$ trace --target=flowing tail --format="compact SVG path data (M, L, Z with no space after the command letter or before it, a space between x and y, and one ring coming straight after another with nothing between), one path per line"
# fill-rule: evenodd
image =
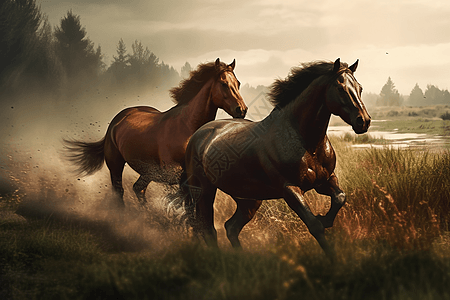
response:
M103 139L97 142L92 142L92 143L73 140L63 139L64 148L67 159L77 167L76 172L83 175L90 175L100 170L103 166L105 158L104 152L105 136Z

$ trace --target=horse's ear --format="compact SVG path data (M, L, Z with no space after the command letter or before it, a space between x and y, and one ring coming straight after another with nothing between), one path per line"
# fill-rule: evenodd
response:
M348 68L354 73L356 70L358 65L359 59L357 59L355 63Z
M231 67L232 70L234 70L235 66L235 58L232 63L227 66Z
M340 58L339 59L338 57L334 63L333 71L334 73L338 73L338 70L339 72L341 66L340 62Z
M221 66L220 60L218 57L215 62L215 67L217 71L220 71L220 64Z

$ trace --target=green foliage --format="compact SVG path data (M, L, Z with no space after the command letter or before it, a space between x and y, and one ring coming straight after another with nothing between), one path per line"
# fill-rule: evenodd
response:
M446 112L439 117L443 120L450 120L450 114L448 111Z
M446 104L450 104L450 92L447 90L441 90L437 87L433 85L427 85L427 89L423 93L417 83L411 92L409 97L408 104L414 106L420 106Z
M189 78L190 73L192 70L192 68L190 64L188 63L190 62L186 62L184 66L181 69L181 77L185 78Z
M163 251L148 250L137 253L129 252L107 253L99 245L104 244L101 235L94 235L78 228L45 221L6 221L0 218L0 288L2 297L9 299L300 299L447 299L449 295L447 283L450 279L450 259L445 247L437 251L419 251L401 252L385 244L372 240L348 240L339 233L330 237L338 252L338 261L332 266L312 239L304 240L298 245L295 238L287 239L264 250L251 250L239 251L211 249L195 242L173 242Z
M423 102L424 104L424 95L422 90L416 82L416 84L410 94L408 102L411 105L422 105Z
M127 54L126 46L122 38L117 45L117 56L114 56L114 60L108 70L108 73L112 74L111 82L113 85L137 87L170 87L177 84L180 79L178 72L174 70L174 68L159 61L158 57L142 44L142 42L137 40L132 44L132 54Z
M0 3L0 85L7 83L11 85L17 84L16 82L20 76L24 68L26 68L29 60L34 54L34 48L38 40L38 30L42 21L42 15L34 0L5 0Z
M94 77L100 73L100 69L102 56L100 48L94 49L94 44L86 36L86 31L84 27L82 27L80 17L72 13L72 11L68 11L67 15L61 19L61 25L55 29L55 36L57 43L57 53L67 75L71 79L83 76Z
M167 88L178 84L180 77L177 71L172 67L159 61L158 57L140 42L136 40L132 45L132 53L128 54L124 41L120 39L117 51L117 55L106 73L101 46L94 47L94 43L87 37L87 32L81 21L81 17L70 10L61 20L59 25L53 30L46 16L42 14L35 0L7 0L0 3L0 86L13 95L26 92L24 86L33 93L37 90L47 93L65 93L71 97L80 92L99 87L116 88L121 90L125 87L132 89Z
M349 142L355 144L386 144L386 140L382 138L376 138L372 136L369 134L365 134L357 135L350 133L346 132L342 138L344 141Z
M109 69L110 71L113 75L116 81L116 82L120 83L124 81L128 74L129 62L129 55L125 52L127 52L125 43L124 43L123 39L120 39L117 46L117 56L113 56L114 60L111 64Z
M399 106L402 104L403 100L395 86L391 78L389 77L386 83L382 88L381 93L380 91L380 96L377 100L377 105L382 106Z
M53 214L44 220L12 220L4 217L4 206L0 218L0 287L2 297L16 299L90 299L94 298L123 299L299 299L449 299L448 284L450 277L450 237L445 232L449 209L450 152L437 154L385 148L380 149L354 150L341 138L333 137L332 142L338 154L337 175L349 201L338 215L334 226L326 232L337 251L337 262L332 266L300 220L282 200L266 201L253 221L246 226L241 235L245 251L228 250L221 244L221 250L208 248L198 242L186 239L186 233L178 231L174 238L167 234L160 234L166 238L164 247L157 247L135 248L117 247L124 243L124 239L108 237L99 220L89 222L90 226L83 226L82 222L68 222L67 216L58 218ZM329 206L329 198L308 191L306 197L314 212L323 214ZM216 200L222 207L215 207L219 218L234 212L223 193ZM121 227L127 227L127 218L113 221L108 218L111 227L118 221Z
M345 207L342 213L344 217L338 218L339 225L351 235L357 233L361 235L373 238L386 240L402 249L412 249L428 248L441 231L447 228L450 205L448 201L450 193L445 187L450 183L450 153L446 152L439 155L433 155L426 152L418 152L411 150L397 150L389 148L379 149L373 148L359 152L348 150L341 151L340 159L346 166L339 168L338 175L343 189L349 196L349 205Z
M441 90L437 87L433 85L427 85L427 89L424 94L426 98L427 105L444 104L449 104L450 102L450 92L447 90Z

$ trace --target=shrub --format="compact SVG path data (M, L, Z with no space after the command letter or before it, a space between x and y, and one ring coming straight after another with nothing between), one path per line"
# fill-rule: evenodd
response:
M446 112L439 117L443 120L450 120L450 114L448 111Z

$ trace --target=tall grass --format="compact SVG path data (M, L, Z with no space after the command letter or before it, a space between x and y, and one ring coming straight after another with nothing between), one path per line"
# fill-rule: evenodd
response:
M348 148L340 149L338 173L342 187L348 195L348 202L337 220L337 227L343 229L351 236L359 236L370 238L383 239L401 248L428 248L433 240L448 226L448 214L450 210L450 192L447 187L450 183L450 153L446 152L438 154L408 150L400 150L387 147L383 149L373 148L361 151L355 151Z
M347 202L338 215L334 225L328 232L337 233L348 241L373 239L386 242L402 250L429 249L437 237L449 227L450 199L450 152L434 153L395 149L387 146L383 148L354 149L342 138L333 138L332 143L336 149L338 161L336 171L341 187L347 195ZM244 228L240 238L249 246L256 241L264 246L274 245L278 241L297 240L293 243L301 244L310 237L305 226L281 199L264 203L253 221ZM311 191L305 194L309 204L316 214L325 214L330 204L329 198Z
M344 134L342 138L345 142L349 142L355 144L387 144L386 140L384 138L380 137L375 137L369 134L365 134L357 135L348 132Z
M173 233L170 229L149 235L155 221L144 219L130 230L122 232L114 227L126 228L134 224L137 218L116 217L91 221L67 215L56 217L57 209L43 220L29 221L5 218L0 205L0 299L303 299L449 299L450 265L448 225L450 169L450 152L440 154L387 148L356 150L341 138L336 138L331 141L338 155L337 175L348 201L339 213L334 226L327 230L327 236L336 249L339 257L333 267L300 220L282 200L266 201L240 235L245 251L230 251L223 229L223 222L233 214L235 207L233 200L220 192L216 200L217 228L221 237L220 249L207 248L182 232ZM316 214L325 214L329 207L329 198L311 191L305 195L312 209Z

